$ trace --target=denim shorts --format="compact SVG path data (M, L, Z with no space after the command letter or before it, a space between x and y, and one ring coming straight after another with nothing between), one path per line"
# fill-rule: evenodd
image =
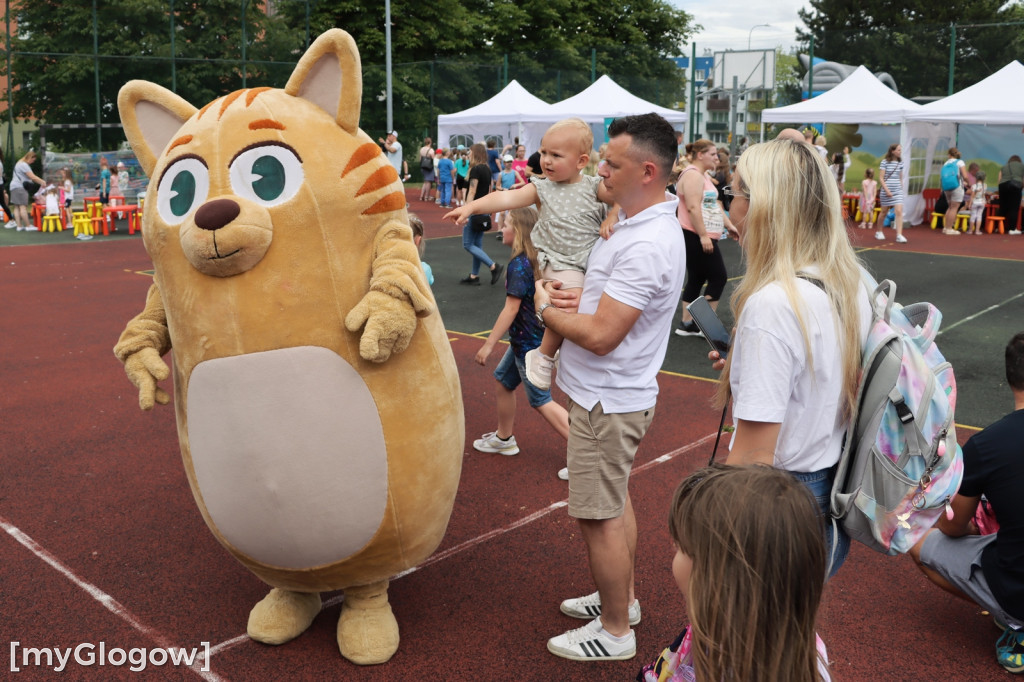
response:
M830 513L830 497L836 471L836 466L811 472L788 472L795 478L803 483L812 493L824 519L827 557L829 564L828 576L833 577L847 557L850 546L850 537L838 523L833 524Z
M495 379L510 391L514 391L520 384L524 386L530 406L534 408L539 408L552 400L550 391L539 389L529 382L526 376L524 360L517 357L510 345L493 373Z

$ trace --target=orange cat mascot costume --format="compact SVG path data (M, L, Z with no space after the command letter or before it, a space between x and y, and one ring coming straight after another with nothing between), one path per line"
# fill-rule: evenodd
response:
M362 82L358 50L348 33L335 29L320 36L300 60L284 89L244 88L198 109L168 90L149 82L131 81L120 90L118 102L125 133L150 180L141 233L156 272L143 312L128 324L115 349L146 410L170 400L157 383L170 374L161 356L173 349L176 418L184 465L199 510L218 541L251 571L274 588L250 612L247 631L254 640L278 645L301 634L321 609L320 591L345 590L336 636L342 655L359 664L385 663L399 647L398 626L387 598L388 578L423 561L437 548L446 530L459 480L464 442L464 417L457 371L447 336L413 244L402 183L379 149L359 127Z

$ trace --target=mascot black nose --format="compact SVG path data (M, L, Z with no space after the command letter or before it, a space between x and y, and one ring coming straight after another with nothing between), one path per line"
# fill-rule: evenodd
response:
M216 199L206 203L197 210L195 216L195 223L199 228L207 230L217 230L228 224L240 214L240 207L236 202L230 199Z

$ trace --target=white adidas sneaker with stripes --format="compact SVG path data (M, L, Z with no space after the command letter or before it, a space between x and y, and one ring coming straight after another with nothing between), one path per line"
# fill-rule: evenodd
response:
M588 620L601 616L601 601L599 591L579 598L561 601L560 609L562 613L571 617ZM633 627L641 622L641 611L639 601L635 599L628 609L629 623Z
M636 656L636 645L635 634L631 628L625 637L615 638L605 631L599 617L582 627L572 630L548 640L547 647L550 652L562 658L583 661L602 661L627 660Z

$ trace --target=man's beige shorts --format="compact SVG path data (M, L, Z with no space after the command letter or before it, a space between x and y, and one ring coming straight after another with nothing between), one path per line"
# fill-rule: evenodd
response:
M599 520L617 518L623 514L632 464L640 442L649 427L654 414L654 407L642 411L619 414L605 414L599 402L590 412L569 399L568 408L570 426L567 455L569 474L569 516L576 518Z

